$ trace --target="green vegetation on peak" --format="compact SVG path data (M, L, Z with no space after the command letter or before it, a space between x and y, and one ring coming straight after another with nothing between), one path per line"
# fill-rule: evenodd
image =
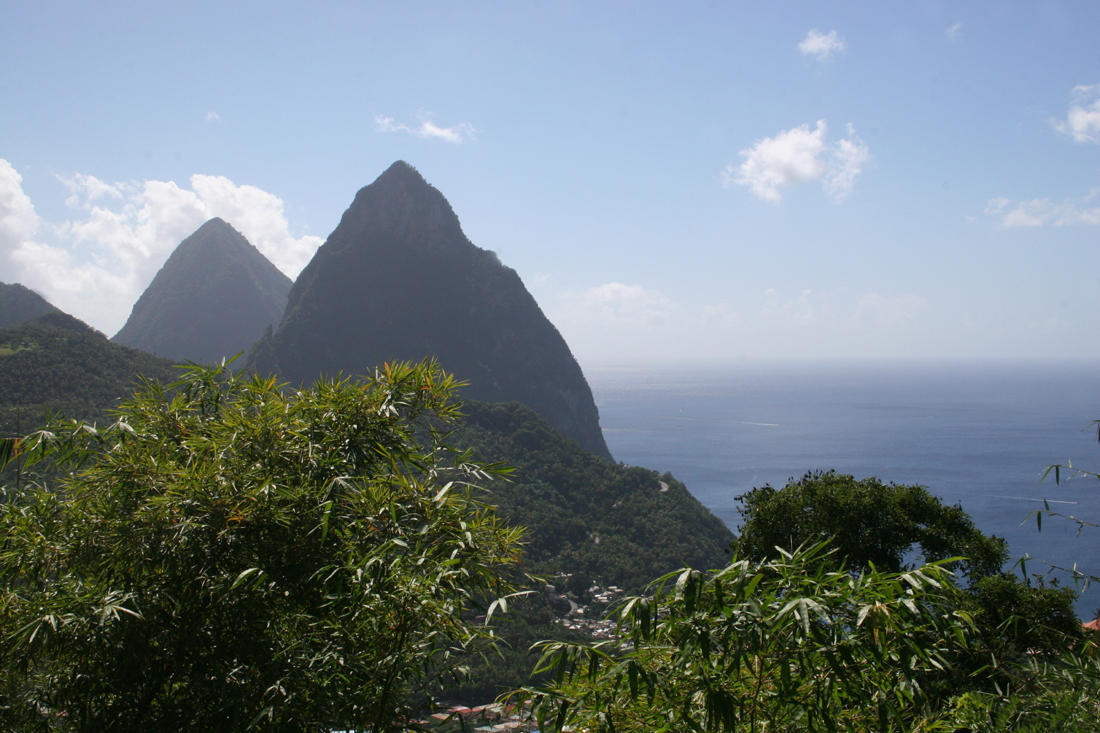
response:
M80 419L103 421L120 398L132 392L139 376L167 380L174 375L171 363L141 351L111 343L105 336L72 316L56 311L36 319L0 330L0 435L14 435L17 429L27 432L39 425L53 412Z
M61 313L59 310L35 292L18 283L9 284L0 282L0 329L40 317L49 313Z

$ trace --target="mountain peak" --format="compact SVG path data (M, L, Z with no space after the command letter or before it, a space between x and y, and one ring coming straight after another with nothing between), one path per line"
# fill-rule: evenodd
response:
M458 378L469 381L463 397L495 402L514 401L528 405L560 431L598 455L610 456L598 424L597 410L588 383L560 334L546 318L514 270L503 266L494 254L471 243L462 231L457 217L443 195L408 164L399 160L358 193L339 224L294 283L282 322L275 332L261 341L249 357L252 367L305 383L322 374L359 373L385 361L418 360L431 355Z
M113 339L117 343L138 348L167 358L214 362L246 349L271 325L281 317L291 285L290 280L265 258L243 235L222 219L216 217L207 221L178 245L134 306L130 318Z
M437 246L443 241L465 240L457 217L442 193L426 181L414 167L400 159L391 165L370 184L360 189L351 205L344 214L335 233L342 230L361 231L365 228L381 233L388 233L399 239L425 245Z
M393 163L376 179L380 180L387 177L401 177L414 178L427 185L426 181L419 173L415 167L403 160L398 160Z
M9 284L0 282L0 329L19 323L35 319L46 314L60 312L40 295L32 290L18 283Z
M212 217L198 228L195 233L206 231L231 230L235 232L237 231L233 227L220 217Z

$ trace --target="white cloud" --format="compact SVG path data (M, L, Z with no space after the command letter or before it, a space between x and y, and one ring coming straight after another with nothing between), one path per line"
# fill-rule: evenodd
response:
M468 123L463 122L451 127L444 127L437 125L429 119L421 118L419 126L414 127L398 122L393 118L380 115L375 115L376 130L383 133L396 132L403 132L424 139L433 139L455 144L476 140L476 129Z
M581 292L566 293L568 311L580 318L594 318L608 325L650 327L668 322L672 309L672 302L660 292L637 285L630 285L617 282L609 282Z
M1056 203L1045 198L1014 202L1001 196L988 201L985 211L987 215L999 218L1001 227L1006 229L1028 227L1089 225L1093 226L1100 225L1100 205L1095 205L1100 196L1100 189L1095 189L1085 196Z
M25 241L34 235L39 226L39 218L31 201L22 188L22 177L7 160L0 158L0 264Z
M205 121L210 122L220 122L221 120L220 114L216 111L210 109L205 115Z
M80 206L82 202L95 201L102 198L122 199L123 194L119 184L108 184L91 175L77 173L71 176L57 176L58 180L69 190L70 196L66 200L66 204L73 208Z
M295 277L323 241L319 236L291 236L281 199L254 186L237 185L225 177L196 174L190 177L188 189L170 181L145 181L141 183L106 183L83 173L59 178L71 194L65 201L74 214L69 220L41 227L30 202L21 189L19 175L0 158L0 258L6 253L9 265L17 273L19 281L42 292L52 303L110 334L122 326L132 306L172 250L204 222L217 215L231 224L289 277ZM49 244L30 239L38 230L51 232Z
M818 120L812 132L807 123L759 141L750 148L739 151L744 161L738 166L727 164L722 176L724 185L745 185L759 198L775 203L781 199L783 189L792 185L821 179L825 192L838 202L847 196L870 157L869 149L856 134L851 123L847 128L849 137L842 139L831 145L826 141L827 127L825 120Z
M963 26L962 22L956 22L944 31L946 36L949 40L956 40Z
M824 189L835 201L840 202L851 192L857 178L870 159L870 150L857 135L853 126L850 122L847 126L848 138L838 140L830 152L830 160L827 172L823 180Z
M1065 121L1052 119L1051 122L1057 131L1072 137L1077 143L1100 143L1100 84L1080 85L1074 87L1071 94L1072 100L1067 112L1067 117Z
M835 30L831 30L826 34L815 28L810 30L805 37L798 45L799 51L804 55L814 56L819 61L827 61L834 55L845 50L845 43L839 37Z
M291 278L296 277L309 261L318 247L324 242L322 237L308 235L297 237L291 235L284 211L283 201L275 195L250 185L237 185L225 177L196 174L189 178L192 188L209 215L223 218L238 230L277 267Z

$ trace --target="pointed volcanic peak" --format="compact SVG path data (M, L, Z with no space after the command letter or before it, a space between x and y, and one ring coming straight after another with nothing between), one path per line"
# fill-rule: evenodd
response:
M412 167L400 160L358 193L338 225L294 284L279 329L259 343L250 356L251 367L301 383L342 372L358 374L386 361L437 358L444 368L470 384L462 393L467 398L491 402L516 401L535 409L549 424L593 453L609 457L591 390L563 338L538 307L514 270L502 265L494 253L476 247L465 236L447 200Z
M18 283L9 284L0 282L0 329L35 319L50 313L62 313L58 309L32 290Z
M204 224L176 248L136 303L126 324L112 339L117 343L171 359L201 362L216 362L246 350L270 327L278 323L286 304L292 282L238 232L219 217Z

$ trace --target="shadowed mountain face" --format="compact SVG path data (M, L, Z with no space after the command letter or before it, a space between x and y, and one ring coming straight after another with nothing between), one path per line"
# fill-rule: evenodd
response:
M170 359L215 362L248 349L268 327L277 323L283 312L292 282L238 232L220 218L214 218L204 224L177 247L134 306L128 322L111 340L120 344L140 349Z
M0 282L0 328L4 328L37 318L50 313L60 313L59 310L35 292L18 283L10 284Z
M358 373L389 360L417 360L434 355L445 369L471 384L462 392L467 398L493 402L514 401L528 405L558 430L595 454L610 456L598 424L598 416L590 388L564 340L540 310L514 270L503 266L494 253L476 247L466 238L448 201L409 165L399 161L358 193L337 227L294 284L280 328L260 342L250 356L250 366L262 372L276 372L292 381L307 382L321 374Z

